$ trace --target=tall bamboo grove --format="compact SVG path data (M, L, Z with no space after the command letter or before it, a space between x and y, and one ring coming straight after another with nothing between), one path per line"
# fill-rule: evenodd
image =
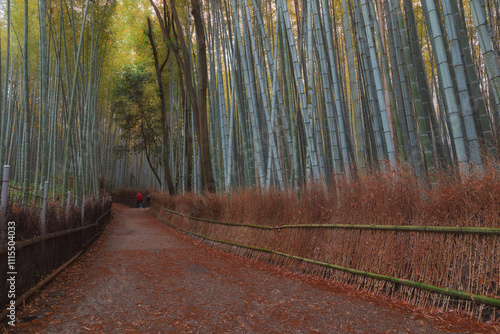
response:
M49 180L50 192L54 200L65 198L62 194L71 191L77 204L83 197L98 194L98 180L110 154L113 139L107 131L110 118L105 92L102 88L108 80L106 70L110 61L106 53L112 42L109 36L111 15L115 6L114 0L91 1L87 0L65 0L15 1L7 0L2 3L1 34L0 111L1 115L0 132L0 162L11 166L11 185L19 189L25 203L29 201L33 194L40 194L45 180Z
M138 26L143 28L143 40L140 44L142 61L153 75L150 84L163 98L157 109L164 129L156 134L160 145L156 159L149 167L140 151L118 161L115 183L165 189L171 181L171 192L208 190L205 179L213 177L216 190L222 191L244 186L295 188L314 181L330 184L340 177L349 179L373 169L409 168L423 181L432 183L438 169L462 174L481 173L485 158L493 162L498 158L500 101L499 2L490 0L424 0L420 1L400 0L314 0L276 1L234 0L206 1L144 0L144 18ZM151 179L151 165L159 171L160 177ZM207 147L211 161L207 165Z

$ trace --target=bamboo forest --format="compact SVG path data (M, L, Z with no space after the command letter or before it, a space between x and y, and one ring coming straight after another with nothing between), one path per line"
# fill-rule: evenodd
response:
M6 1L3 5L1 95L0 160L13 166L13 177L17 184L37 190L50 174L53 190L59 185L65 193L71 186L77 194L95 194L100 175L116 186L147 187L176 193L188 191L222 191L244 187L298 188L313 181L330 184L337 179L350 179L374 169L408 168L420 179L432 182L437 169L464 174L480 172L485 162L496 161L499 136L500 90L498 1L326 1L218 1L177 3L173 1L44 1L37 2Z
M397 297L415 306L457 309L480 321L500 321L500 164L500 0L0 0L0 162L4 165L0 214L0 247L6 237L6 221L19 219L16 232L25 240L51 233L68 233L95 230L97 235L128 206L136 208L129 216L142 214L224 251L318 275L373 292ZM384 260L374 261L368 254L376 254ZM95 240L85 233L86 246ZM150 210L142 210L143 198Z

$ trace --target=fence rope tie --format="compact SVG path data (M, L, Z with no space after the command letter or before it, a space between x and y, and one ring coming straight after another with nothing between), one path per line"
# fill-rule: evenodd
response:
M424 283L373 273L359 270L301 257L269 249L245 245L217 239L212 238L182 229L175 224L160 217L158 213L152 209L150 210L157 215L157 219L165 222L171 225L176 229L180 231L206 240L261 252L274 254L308 263L318 265L332 269L350 273L356 275L390 282L415 287L420 289L452 296L471 301L498 307L500 307L500 299L470 293L463 291L440 287ZM167 211L172 211L167 209L163 208Z
M203 222L223 225L244 227L271 230L277 230L295 228L319 228L342 229L381 230L391 231L412 232L449 233L485 234L500 235L500 228L465 227L435 226L427 226L383 225L365 225L343 224L298 224L275 226L276 227L269 226L249 224L236 223L216 221L194 217L162 207L158 202L150 201L167 212L181 216L190 219Z

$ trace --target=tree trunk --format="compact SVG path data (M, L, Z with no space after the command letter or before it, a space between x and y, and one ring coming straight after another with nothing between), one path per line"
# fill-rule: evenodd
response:
M193 6L192 14L194 18L198 45L199 87L197 96L193 85L190 59L184 36L183 27L179 19L175 6L175 0L170 0L173 20L178 34L178 38L183 57L179 54L179 50L171 46L178 61L182 65L182 69L186 82L191 102L193 113L193 117L200 147L201 187L203 191L215 192L215 185L210 157L208 134L206 101L207 85L207 66L205 37L203 27L203 23L200 11L200 2L193 0L192 4ZM161 19L161 15L156 5L150 0L159 21L165 40L169 39L164 25Z
M163 154L164 176L164 181L167 185L168 190L170 195L174 195L176 192L172 181L168 157L168 150L169 130L166 119L167 110L166 112L165 90L162 78L162 73L165 66L169 58L170 53L168 52L165 60L161 66L159 62L156 46L154 39L150 17L147 18L148 26L148 35L152 50L154 58L155 64L155 70L157 78L159 92L160 102L160 117L163 140Z
M207 101L208 69L207 64L205 35L201 13L201 2L198 0L192 0L192 11L191 13L194 19L195 29L197 38L198 54L198 73L199 77L198 86L198 109L195 117L199 117L199 138L201 157L201 171L203 176L204 184L202 184L202 189L211 192L215 192L215 185L210 157L210 153L208 137L207 110Z

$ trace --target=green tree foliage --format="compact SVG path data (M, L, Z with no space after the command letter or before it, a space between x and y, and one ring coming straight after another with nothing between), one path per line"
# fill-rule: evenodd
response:
M124 154L133 154L141 152L145 152L150 167L157 177L159 183L161 186L161 181L157 175L156 168L153 166L161 165L161 139L160 116L158 112L159 104L151 72L146 70L144 65L135 66L125 65L114 80L115 84L113 87L112 96L111 109L114 119L122 131L120 135L121 140L116 147L117 152Z

